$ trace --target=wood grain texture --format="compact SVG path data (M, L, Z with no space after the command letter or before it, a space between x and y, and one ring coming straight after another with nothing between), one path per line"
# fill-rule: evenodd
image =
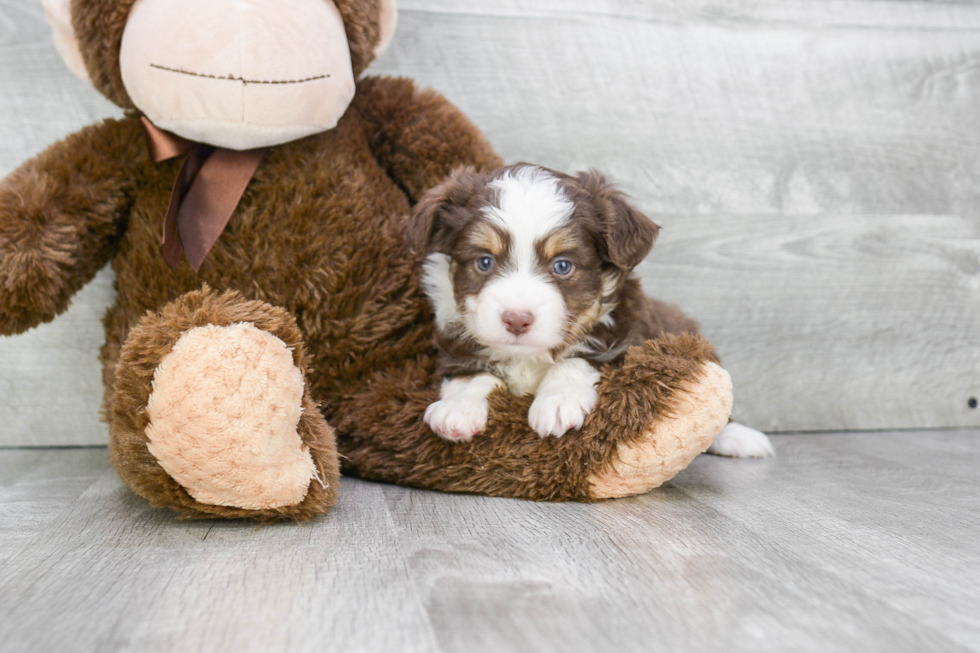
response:
M666 229L643 274L650 291L678 302L701 320L734 373L738 419L767 430L872 429L980 425L980 411L965 408L976 392L980 342L976 340L980 213L980 7L974 3L878 0L728 2L724 0L491 0L471 4L450 0L400 0L400 33L372 72L409 76L444 93L477 123L509 161L528 160L569 171L594 167L609 173ZM33 334L0 341L0 445L104 443L106 429L96 421L100 379L94 357L102 335L96 319L111 298L111 277L103 274L66 316ZM116 111L58 63L38 0L3 0L0 7L0 175L67 132Z
M53 451L42 449L0 450L0 570L9 559L38 538L41 534L77 497L110 468L107 452L104 448L88 448Z
M799 431L813 428L876 429L883 425L972 426L980 423L980 411L970 407L970 399L980 397L980 342L972 335L980 332L980 221L960 216L771 216L710 216L665 216L662 243L640 268L648 292L683 305L701 320L704 331L720 350L723 363L732 375L735 391L735 419L768 431Z
M976 470L980 462L980 431L776 436L776 461L740 461L703 456L666 487L644 496L592 505L543 504L435 493L344 479L339 509L312 524L265 527L227 522L178 522L131 496L102 462L65 449L34 452L0 450L0 565L0 651L66 650L83 651L463 651L817 651L980 651L980 551ZM85 491L64 492L62 473L73 466L89 477ZM25 541L20 527L40 523L30 512L29 492L50 518Z

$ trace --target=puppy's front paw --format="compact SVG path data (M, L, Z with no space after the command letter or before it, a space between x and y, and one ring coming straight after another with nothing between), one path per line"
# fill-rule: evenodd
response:
M529 413L529 425L542 437L554 436L559 437L570 430L581 428L586 417L594 407L597 400L597 393L593 385L570 385L563 388L539 394L532 403Z
M743 425L733 422L728 424L718 436L706 452L716 455L738 458L768 458L775 457L775 451L768 437L764 433Z
M485 429L488 416L488 402L484 399L460 397L440 400L429 405L424 415L424 420L435 433L446 440L461 442L467 442Z

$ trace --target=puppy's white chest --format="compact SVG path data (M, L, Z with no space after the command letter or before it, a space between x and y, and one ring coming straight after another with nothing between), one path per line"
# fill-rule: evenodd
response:
M535 393L547 373L556 363L550 355L544 355L535 355L516 358L500 363L499 368L510 392L517 396L529 395Z

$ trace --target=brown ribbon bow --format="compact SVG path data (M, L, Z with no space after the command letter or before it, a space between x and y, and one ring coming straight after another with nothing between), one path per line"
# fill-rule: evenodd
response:
M141 117L153 162L160 163L183 155L187 155L173 186L164 225L161 249L162 256L172 268L177 268L184 253L196 273L222 233L268 149L264 148L242 151L229 150L187 140L156 127L145 117Z

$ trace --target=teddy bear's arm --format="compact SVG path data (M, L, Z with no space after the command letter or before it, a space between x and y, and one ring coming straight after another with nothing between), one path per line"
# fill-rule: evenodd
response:
M455 169L464 166L471 166L479 170L490 170L501 166L502 162L489 143L472 122L458 109L441 95L431 89L419 90L409 78L369 77L359 83L354 105L366 123L368 137L374 155L392 178L406 192L413 203L427 190L439 183Z
M127 215L139 173L147 158L145 142L136 119L106 121L86 128L53 145L37 156L27 161L0 183L0 335L16 334L51 320L67 308L74 293L87 283L112 257L125 227Z

